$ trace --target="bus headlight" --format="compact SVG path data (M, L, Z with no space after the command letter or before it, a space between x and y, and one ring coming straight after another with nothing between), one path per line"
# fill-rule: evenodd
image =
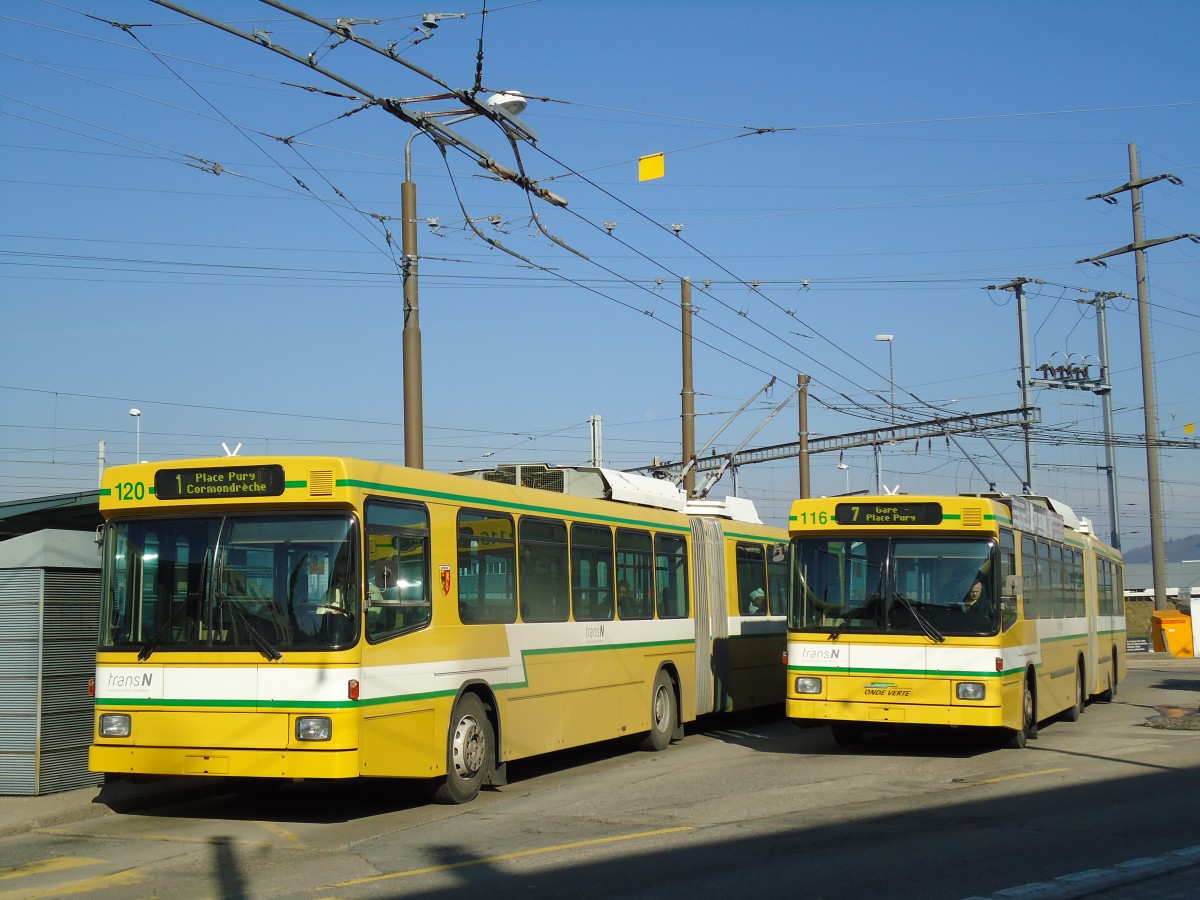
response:
M131 718L129 714L101 714L98 729L100 737L115 738L125 738L131 735Z
M794 689L797 694L819 694L822 690L822 678L813 676L796 676L794 684Z
M297 741L330 741L332 734L332 723L331 718L323 716L307 716L297 718L295 732Z
M956 686L956 697L960 700L984 700L986 691L984 683L978 682L959 682Z

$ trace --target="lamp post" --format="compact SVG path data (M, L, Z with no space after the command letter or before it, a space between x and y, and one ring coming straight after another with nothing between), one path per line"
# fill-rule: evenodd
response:
M129 415L135 419L136 435L135 442L135 462L141 462L140 443L140 423L141 411L137 408L133 408L129 410Z
M836 467L845 472L845 494L850 494L850 466L843 462L839 462Z
M404 317L402 341L405 466L423 469L423 398L421 340L419 321L417 231L416 224L416 186L412 179L411 146L416 136L429 133L418 129L406 141L404 152L405 179L401 186ZM490 108L499 109L509 116L519 115L527 106L527 100L517 92L505 92L490 96L484 103ZM456 110L448 113L428 113L427 117L454 116L443 123L447 125L474 117L480 113Z

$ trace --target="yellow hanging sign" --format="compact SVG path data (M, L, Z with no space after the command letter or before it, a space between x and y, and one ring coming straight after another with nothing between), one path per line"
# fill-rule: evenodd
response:
M639 181L643 181L655 179L663 177L665 173L665 154L660 152L656 154L640 157L638 165L638 177Z

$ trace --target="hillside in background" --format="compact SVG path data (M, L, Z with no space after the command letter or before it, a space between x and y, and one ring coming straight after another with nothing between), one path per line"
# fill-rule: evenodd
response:
M1167 562L1180 562L1184 560L1200 559L1200 533L1186 537L1164 542L1165 557ZM1148 545L1123 552L1125 563L1152 563L1152 548Z

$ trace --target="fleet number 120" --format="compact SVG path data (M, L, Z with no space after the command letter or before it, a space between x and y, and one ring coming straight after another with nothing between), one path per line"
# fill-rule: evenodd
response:
M145 485L143 482L118 482L115 488L118 501L144 500L146 494Z

